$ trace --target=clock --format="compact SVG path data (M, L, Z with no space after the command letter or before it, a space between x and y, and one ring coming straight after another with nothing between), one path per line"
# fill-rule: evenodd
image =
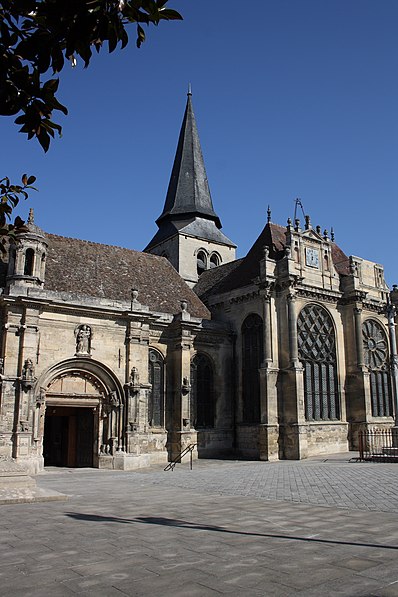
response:
M307 247L305 250L306 260L306 265L315 268L319 268L319 253L318 249L310 248Z

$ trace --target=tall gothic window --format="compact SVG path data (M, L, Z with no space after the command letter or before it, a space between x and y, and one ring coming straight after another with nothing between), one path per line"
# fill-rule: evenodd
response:
M371 400L372 416L378 417L387 416L392 416L392 404L391 385L389 369L389 361L388 344L386 335L380 323L374 320L366 320L362 326L362 332L365 362L370 372L370 380Z
M261 419L260 398L260 380L259 369L263 360L263 322L260 316L256 314L251 314L244 321L242 327L242 388L243 410L243 422L248 423L259 423Z
M149 350L148 374L149 382L152 386L149 394L148 411L148 421L151 427L163 427L164 423L164 360L160 353L152 349Z
M299 356L304 368L305 416L307 420L337 420L340 416L337 376L337 366L335 336L332 320L328 312L320 306L313 304L303 308L298 317L298 340Z
M203 354L199 353L193 357L191 364L191 392L190 397L191 423L193 427L198 429L203 428L209 428L214 427L214 379L213 368L210 358Z

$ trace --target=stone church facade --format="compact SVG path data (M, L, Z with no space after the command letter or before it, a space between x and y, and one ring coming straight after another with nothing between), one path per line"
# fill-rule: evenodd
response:
M245 258L235 259L235 244L224 235L210 195L190 94L188 99L164 208L157 221L158 231L143 252L44 233L30 215L24 232L11 239L0 269L1 352L0 357L0 457L14 457L32 474L46 466L87 466L127 470L170 461L193 443L195 457L238 457L263 460L294 459L356 448L359 429L393 426L397 396L396 370L397 366L394 304L398 303L396 288L390 293L384 279L383 267L358 257L347 257L326 230L312 226L309 216L282 226L273 223L269 209L263 230Z

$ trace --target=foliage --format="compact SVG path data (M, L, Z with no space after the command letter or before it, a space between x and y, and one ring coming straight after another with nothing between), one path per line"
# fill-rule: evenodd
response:
M17 206L21 198L28 199L28 190L37 190L33 185L36 179L36 176L28 176L24 174L21 179L21 184L17 185L12 184L7 176L0 180L0 236L14 236L16 232L25 231L24 222L18 215L15 219L14 224L9 224L7 220L10 220L13 209ZM4 251L4 241L0 243L0 251Z
M36 138L46 152L55 133L61 134L61 126L52 120L52 111L57 110L67 114L67 108L60 103L56 97L59 82L59 78L42 79L49 72L51 76L62 71L67 60L74 66L80 56L87 68L94 50L99 53L105 43L112 53L120 43L120 48L125 48L129 41L126 26L134 22L137 27L137 48L145 41L145 32L142 25L158 25L161 20L182 20L180 13L166 7L167 0L0 0L0 114L7 116L18 115L14 123L21 125L20 132L27 134L28 139Z

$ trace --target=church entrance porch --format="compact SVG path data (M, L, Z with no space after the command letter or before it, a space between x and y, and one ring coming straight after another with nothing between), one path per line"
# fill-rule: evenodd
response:
M49 405L46 410L44 430L43 453L45 466L90 467L94 466L94 412L92 408L61 406L53 406Z

